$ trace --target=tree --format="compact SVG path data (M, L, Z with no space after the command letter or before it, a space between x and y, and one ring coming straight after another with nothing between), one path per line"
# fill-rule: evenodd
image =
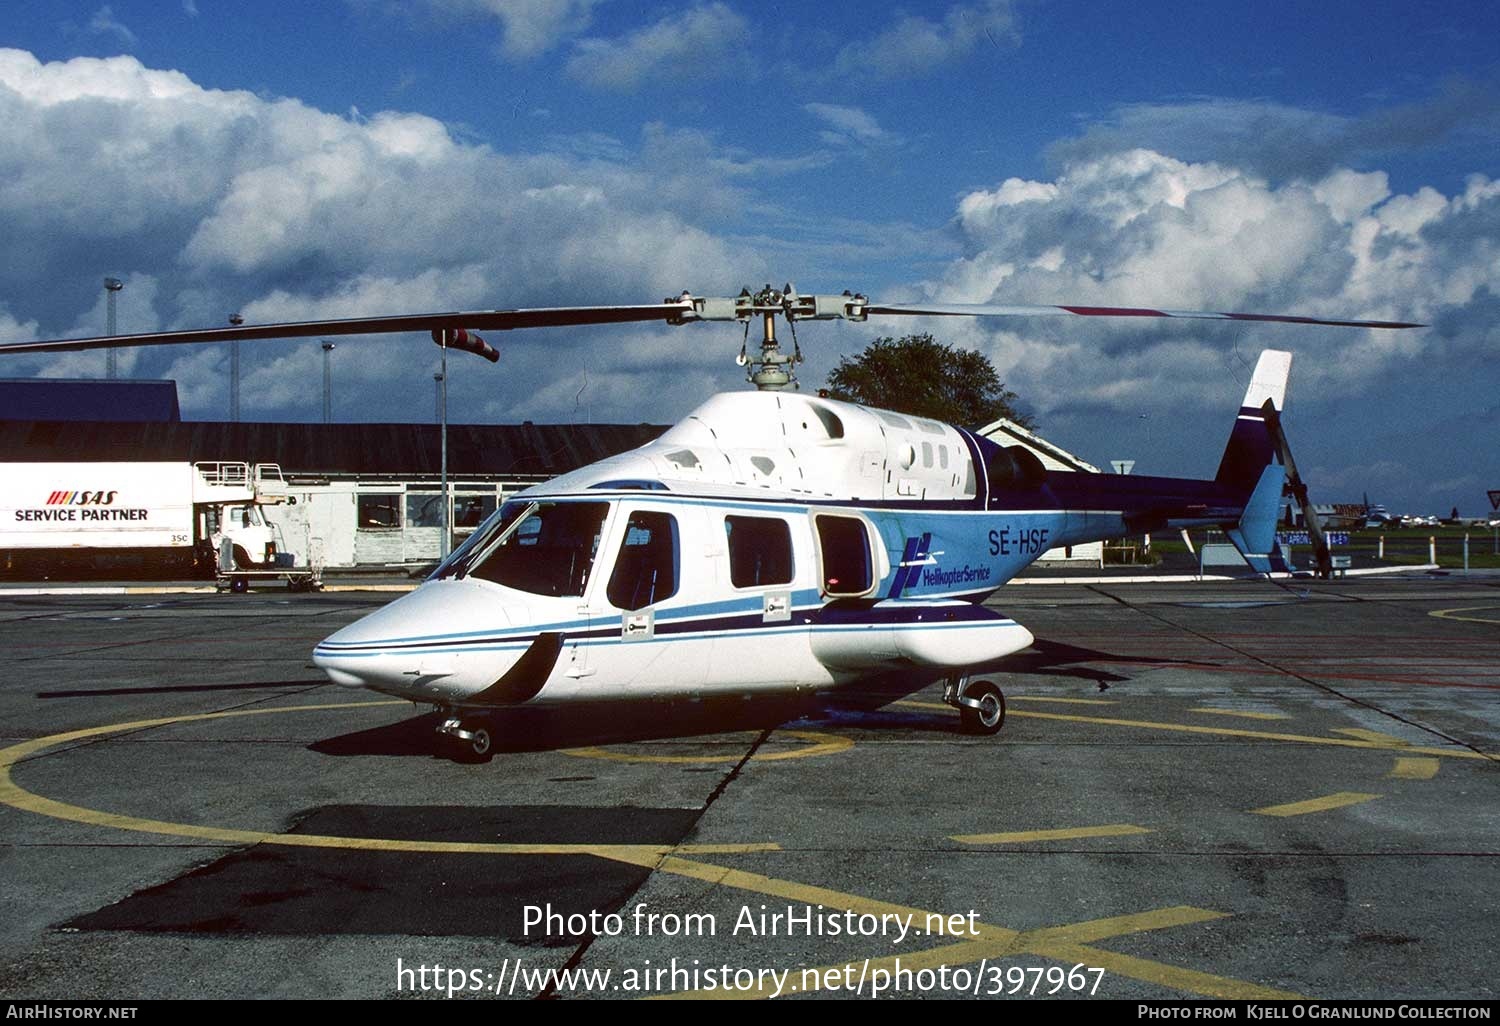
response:
M929 333L898 338L878 338L856 358L841 357L839 365L828 375L827 394L831 398L912 414L966 427L980 427L1004 416L1030 429L1033 419L1017 412L1012 403L1018 396L1007 389L989 360L981 353L956 348L935 340Z

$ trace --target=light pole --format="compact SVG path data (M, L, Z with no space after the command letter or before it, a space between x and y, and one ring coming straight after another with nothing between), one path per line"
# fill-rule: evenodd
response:
M331 422L331 371L330 354L336 348L336 344L328 341L322 341L321 346L323 354L323 421L326 425Z
M231 344L230 365L230 420L237 423L240 419L240 342L234 340ZM243 324L244 318L238 313L232 313L227 320L231 326L237 327Z
M116 298L119 291L123 289L124 283L118 279L111 277L105 277L103 284L107 292L106 327L106 335L113 336L117 334L117 323ZM115 379L118 375L117 349L109 348L106 352L106 378Z
M433 375L435 386L435 422L441 424L444 420L444 397L442 385L445 378L445 374L440 372Z

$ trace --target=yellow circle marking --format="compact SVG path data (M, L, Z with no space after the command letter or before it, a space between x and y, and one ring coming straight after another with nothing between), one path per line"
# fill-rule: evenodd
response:
M1500 606L1460 607L1430 611L1429 616L1471 622L1491 624L1500 624ZM1493 611L1495 615L1490 617L1459 616L1454 614L1478 611Z
M580 757L622 762L669 764L713 764L736 763L744 756L737 754L710 756L649 755L614 751L601 747L584 747L560 750L562 754ZM819 732L783 730L776 733L808 741L808 745L789 750L751 755L751 761L767 762L830 755L852 748L855 742L851 739Z
M240 717L409 704L400 700L373 701L247 709L213 713L180 715L101 726L46 736L0 749L0 803L25 811L71 822L122 830L188 838L201 841L243 845L265 843L299 847L442 853L520 854L586 854L639 865L654 865L667 854L725 854L780 850L777 844L672 845L654 844L522 844L451 842L280 833L170 822L87 808L38 795L19 786L11 777L12 766L42 751L75 741L168 725Z

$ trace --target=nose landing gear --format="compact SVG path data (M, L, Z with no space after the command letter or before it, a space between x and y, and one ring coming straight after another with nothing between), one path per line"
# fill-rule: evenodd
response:
M494 741L491 730L493 726L487 722L472 719L466 720L455 714L450 714L436 730L439 734L451 739L455 759L459 761L480 763L489 761L493 756Z
M993 735L999 732L1005 721L1006 705L1002 690L990 680L976 680L967 675L949 677L945 682L944 701L959 710L961 728L964 733L985 736Z

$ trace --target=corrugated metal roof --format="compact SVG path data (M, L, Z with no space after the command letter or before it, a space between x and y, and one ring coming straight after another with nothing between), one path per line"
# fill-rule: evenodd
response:
M0 420L0 460L24 462L59 461L236 461L280 464L286 473L304 475L439 475L441 467L439 426L416 424L319 424L207 422L152 423ZM665 426L647 425L448 425L448 454L450 475L556 475L650 442L666 430Z
M67 379L31 378L26 379L0 379L0 420L36 420L63 415L74 421L142 421L175 422L181 419L175 380Z

